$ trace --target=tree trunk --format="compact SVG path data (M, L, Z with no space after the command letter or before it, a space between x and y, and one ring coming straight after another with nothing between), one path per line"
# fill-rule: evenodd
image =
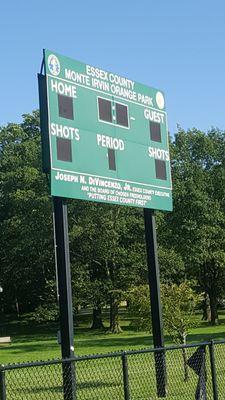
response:
M0 295L0 312L3 316L4 312L4 302L3 297L1 292Z
M20 316L20 307L18 297L16 297L15 301L15 305L17 316L18 319Z
M91 329L103 329L104 327L102 319L102 311L101 306L98 306L93 308L93 317Z
M109 329L111 333L121 333L122 331L122 330L119 323L119 301L116 299L112 299L111 303L110 304L110 329Z
M209 304L207 307L206 314L206 318L207 322L211 322L211 309Z
M211 322L211 316L210 301L209 296L207 292L204 293L204 298L202 303L202 307L203 313L202 320L206 321Z
M187 361L188 361L187 353L187 349L186 348L182 348L183 365L184 369L184 381L188 381L189 379L189 373ZM183 334L182 339L182 344L186 345L186 336L187 335Z
M211 316L211 325L213 326L217 324L218 322L217 304L217 300L213 292L213 291L209 293L210 302Z
M75 305L77 306L74 306L74 314L73 312L74 318L74 326L77 327L79 326L78 320L79 306Z
M110 329L113 323L112 311L113 307L113 297L114 296L110 295L110 322L109 320L110 324L110 328L108 329Z

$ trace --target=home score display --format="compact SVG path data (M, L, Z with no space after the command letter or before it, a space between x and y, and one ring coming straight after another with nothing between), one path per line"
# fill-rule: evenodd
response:
M55 196L79 199L139 207L164 210L172 210L172 202L171 179L167 121L167 116L165 110L164 96L162 92L113 73L68 58L46 49L44 55L45 74L44 79L46 91L40 91L41 119L46 115L48 119L44 133L42 125L42 140L44 157L44 170L50 173L51 179L51 194ZM46 101L42 98L45 94Z

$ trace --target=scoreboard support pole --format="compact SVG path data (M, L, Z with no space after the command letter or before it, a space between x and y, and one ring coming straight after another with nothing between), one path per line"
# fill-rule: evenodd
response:
M150 292L151 309L151 313L153 336L153 340L154 348L160 348L164 347L163 323L162 318L162 310L160 292L160 286L159 269L157 247L157 241L156 232L154 211L150 209L144 208L145 233L147 254L148 276ZM161 351L154 353L155 359L156 382L157 388L157 393L158 397L166 397L167 393L167 384L166 363L165 352L161 350Z
M73 320L72 297L70 265L69 248L68 232L67 211L67 206L61 197L53 197L54 217L55 248L56 258L57 279L59 303L60 317L61 347L62 358L68 361L62 363L64 400L76 400L75 364L72 360L70 363L69 359L74 357L74 341Z

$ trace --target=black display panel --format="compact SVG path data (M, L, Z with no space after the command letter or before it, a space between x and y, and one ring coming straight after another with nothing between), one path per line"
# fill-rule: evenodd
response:
M115 103L116 109L116 123L119 125L123 126L128 127L128 110L127 106L117 103Z
M71 140L67 139L57 138L57 159L62 161L71 162L72 162L72 153Z
M113 149L108 149L108 157L109 169L112 170L116 170L116 165L115 154L115 150Z
M156 178L160 179L165 180L167 179L166 166L166 162L163 160L161 160L155 159Z
M161 138L161 128L159 123L151 121L149 121L150 133L150 137L152 141L160 142L162 141Z
M111 101L98 97L98 105L99 119L103 121L110 122L112 123L112 106Z
M64 118L73 120L74 119L73 106L73 98L71 97L66 96L58 94L58 106L59 116Z

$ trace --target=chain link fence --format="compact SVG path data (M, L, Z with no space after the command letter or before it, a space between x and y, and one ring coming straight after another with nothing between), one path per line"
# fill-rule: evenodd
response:
M108 400L155 400L161 398L165 398L169 400L186 400L190 399L201 400L220 400L225 399L225 341L223 342L207 342L191 345L166 347L162 349L150 349L113 353L102 355L83 356L65 360L54 360L2 366L0 368L0 400Z

